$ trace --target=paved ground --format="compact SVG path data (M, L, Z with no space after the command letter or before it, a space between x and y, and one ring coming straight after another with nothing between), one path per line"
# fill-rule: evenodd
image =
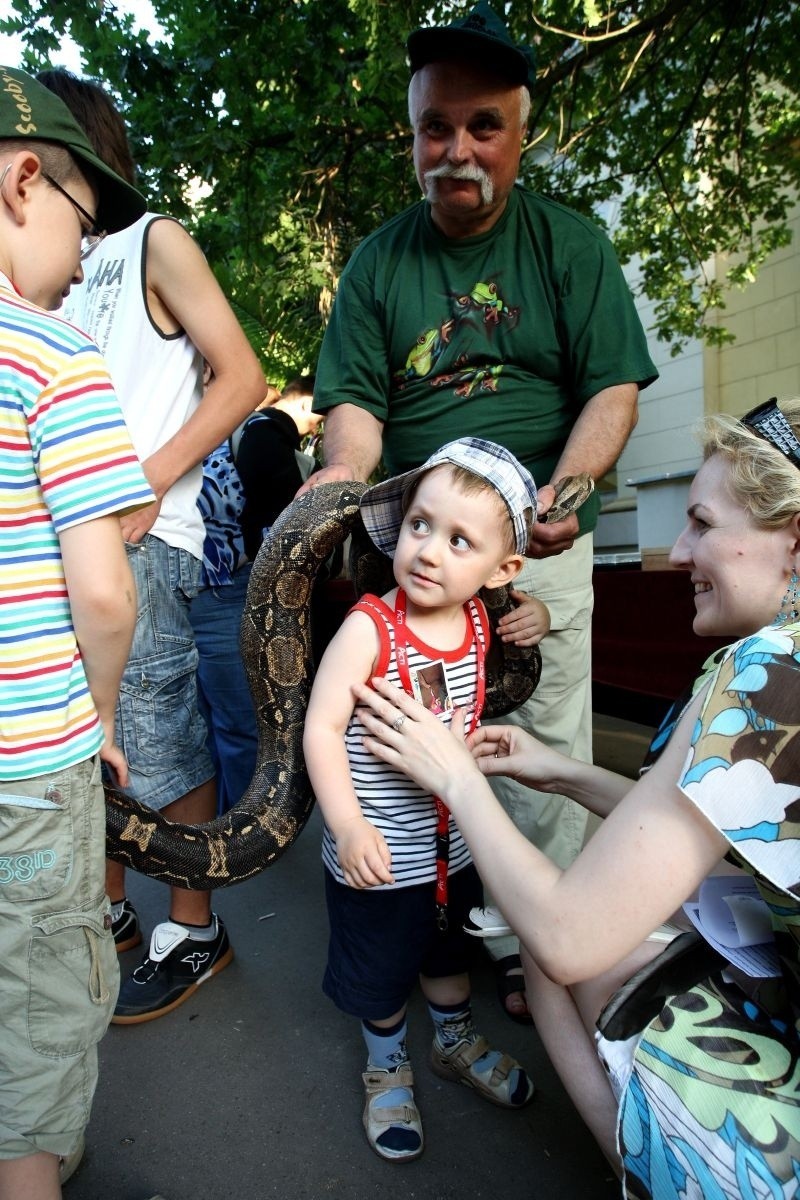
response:
M523 1112L510 1113L490 1105L463 1087L437 1079L427 1066L431 1026L418 996L411 1007L409 1046L417 1075L417 1095L427 1137L423 1158L405 1165L386 1164L369 1150L361 1127L363 1047L356 1023L336 1011L319 989L325 953L326 927L319 856L320 822L317 812L300 838L280 861L256 879L217 894L215 906L226 921L237 956L234 963L170 1015L139 1027L112 1027L101 1046L101 1075L84 1163L65 1189L66 1200L149 1200L157 1194L167 1200L322 1200L361 1200L378 1195L388 1200L492 1200L503 1195L523 1200L608 1200L620 1196L607 1165L574 1111L533 1032L511 1022L499 1011L488 966L482 965L473 978L476 1021L495 1046L516 1055L534 1075L539 1093ZM623 770L639 758L643 733L634 727L598 721L598 759ZM162 916L165 890L151 880L132 874L129 890L148 929ZM139 950L123 955L123 969L137 964Z

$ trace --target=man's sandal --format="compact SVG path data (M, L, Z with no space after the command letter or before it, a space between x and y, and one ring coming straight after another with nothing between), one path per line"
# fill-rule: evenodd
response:
M441 1047L435 1039L431 1053L431 1065L434 1072L442 1078L457 1081L473 1089L493 1103L505 1108L520 1108L529 1102L534 1094L534 1086L527 1074L516 1060L505 1054L492 1053L492 1058L483 1066L479 1060L492 1051L484 1036L480 1036L473 1042L462 1040L449 1048Z
M530 1012L512 1012L507 1005L507 1000L512 994L521 993L524 998L526 990L524 975L520 973L522 965L519 954L513 954L493 961L493 966L499 1003L507 1016L516 1023L528 1026L533 1025L533 1019ZM510 974L511 970L517 973Z
M80 1141L70 1155L59 1157L59 1179L61 1185L65 1184L72 1176L81 1164L85 1150L85 1137L81 1135Z
M394 1069L378 1068L368 1069L363 1075L366 1097L363 1121L369 1146L382 1158L395 1162L408 1161L418 1158L423 1152L424 1142L420 1115L413 1098L414 1077L410 1064L406 1063ZM382 1107L376 1105L374 1101L399 1088L407 1089L411 1097L410 1102Z

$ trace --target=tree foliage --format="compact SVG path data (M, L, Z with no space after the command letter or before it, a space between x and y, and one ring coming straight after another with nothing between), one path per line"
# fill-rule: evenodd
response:
M152 0L160 30L138 30L132 17L104 0L12 0L14 15L0 22L0 31L23 33L27 69L46 66L67 33L82 49L86 72L110 87L126 114L150 205L184 220L198 237L270 374L276 380L314 364L324 322L340 271L359 239L417 197L407 124L405 38L411 29L467 10L471 3L396 0ZM800 171L800 69L795 51L800 27L796 0L537 0L495 0L516 38L535 43L538 65L530 140L523 158L523 177L530 186L597 218L614 216L611 232L622 261L638 259L643 289L654 303L658 333L676 348L693 334L717 340L727 336L719 321L704 322L708 309L724 307L725 289L750 281L769 252L787 242ZM726 279L705 268L717 251L733 255Z

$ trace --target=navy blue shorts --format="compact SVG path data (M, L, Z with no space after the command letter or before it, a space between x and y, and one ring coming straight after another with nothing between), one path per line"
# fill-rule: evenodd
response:
M398 1012L406 1003L421 974L433 978L449 977L468 971L477 950L476 938L464 933L462 927L472 907L483 904L483 888L475 867L471 864L448 877L448 930L442 933L436 925L435 882L383 889L355 889L339 883L325 870L326 897L330 928L328 959L322 990L343 1012L369 1020L382 1020Z

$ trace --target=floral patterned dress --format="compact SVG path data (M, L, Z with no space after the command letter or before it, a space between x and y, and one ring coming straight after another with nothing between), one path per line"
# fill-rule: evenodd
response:
M204 522L206 533L203 550L203 565L202 578L203 586L217 588L231 583L235 572L244 559L244 541L240 522L245 502L244 489L234 463L229 439L225 439L221 445L204 460L202 484L197 503Z
M632 1071L621 1097L618 1132L627 1197L675 1200L788 1200L800 1196L800 624L766 628L718 654L679 785L684 793L730 843L729 859L752 875L770 912L782 974L745 992L725 971L670 999L633 1045Z

